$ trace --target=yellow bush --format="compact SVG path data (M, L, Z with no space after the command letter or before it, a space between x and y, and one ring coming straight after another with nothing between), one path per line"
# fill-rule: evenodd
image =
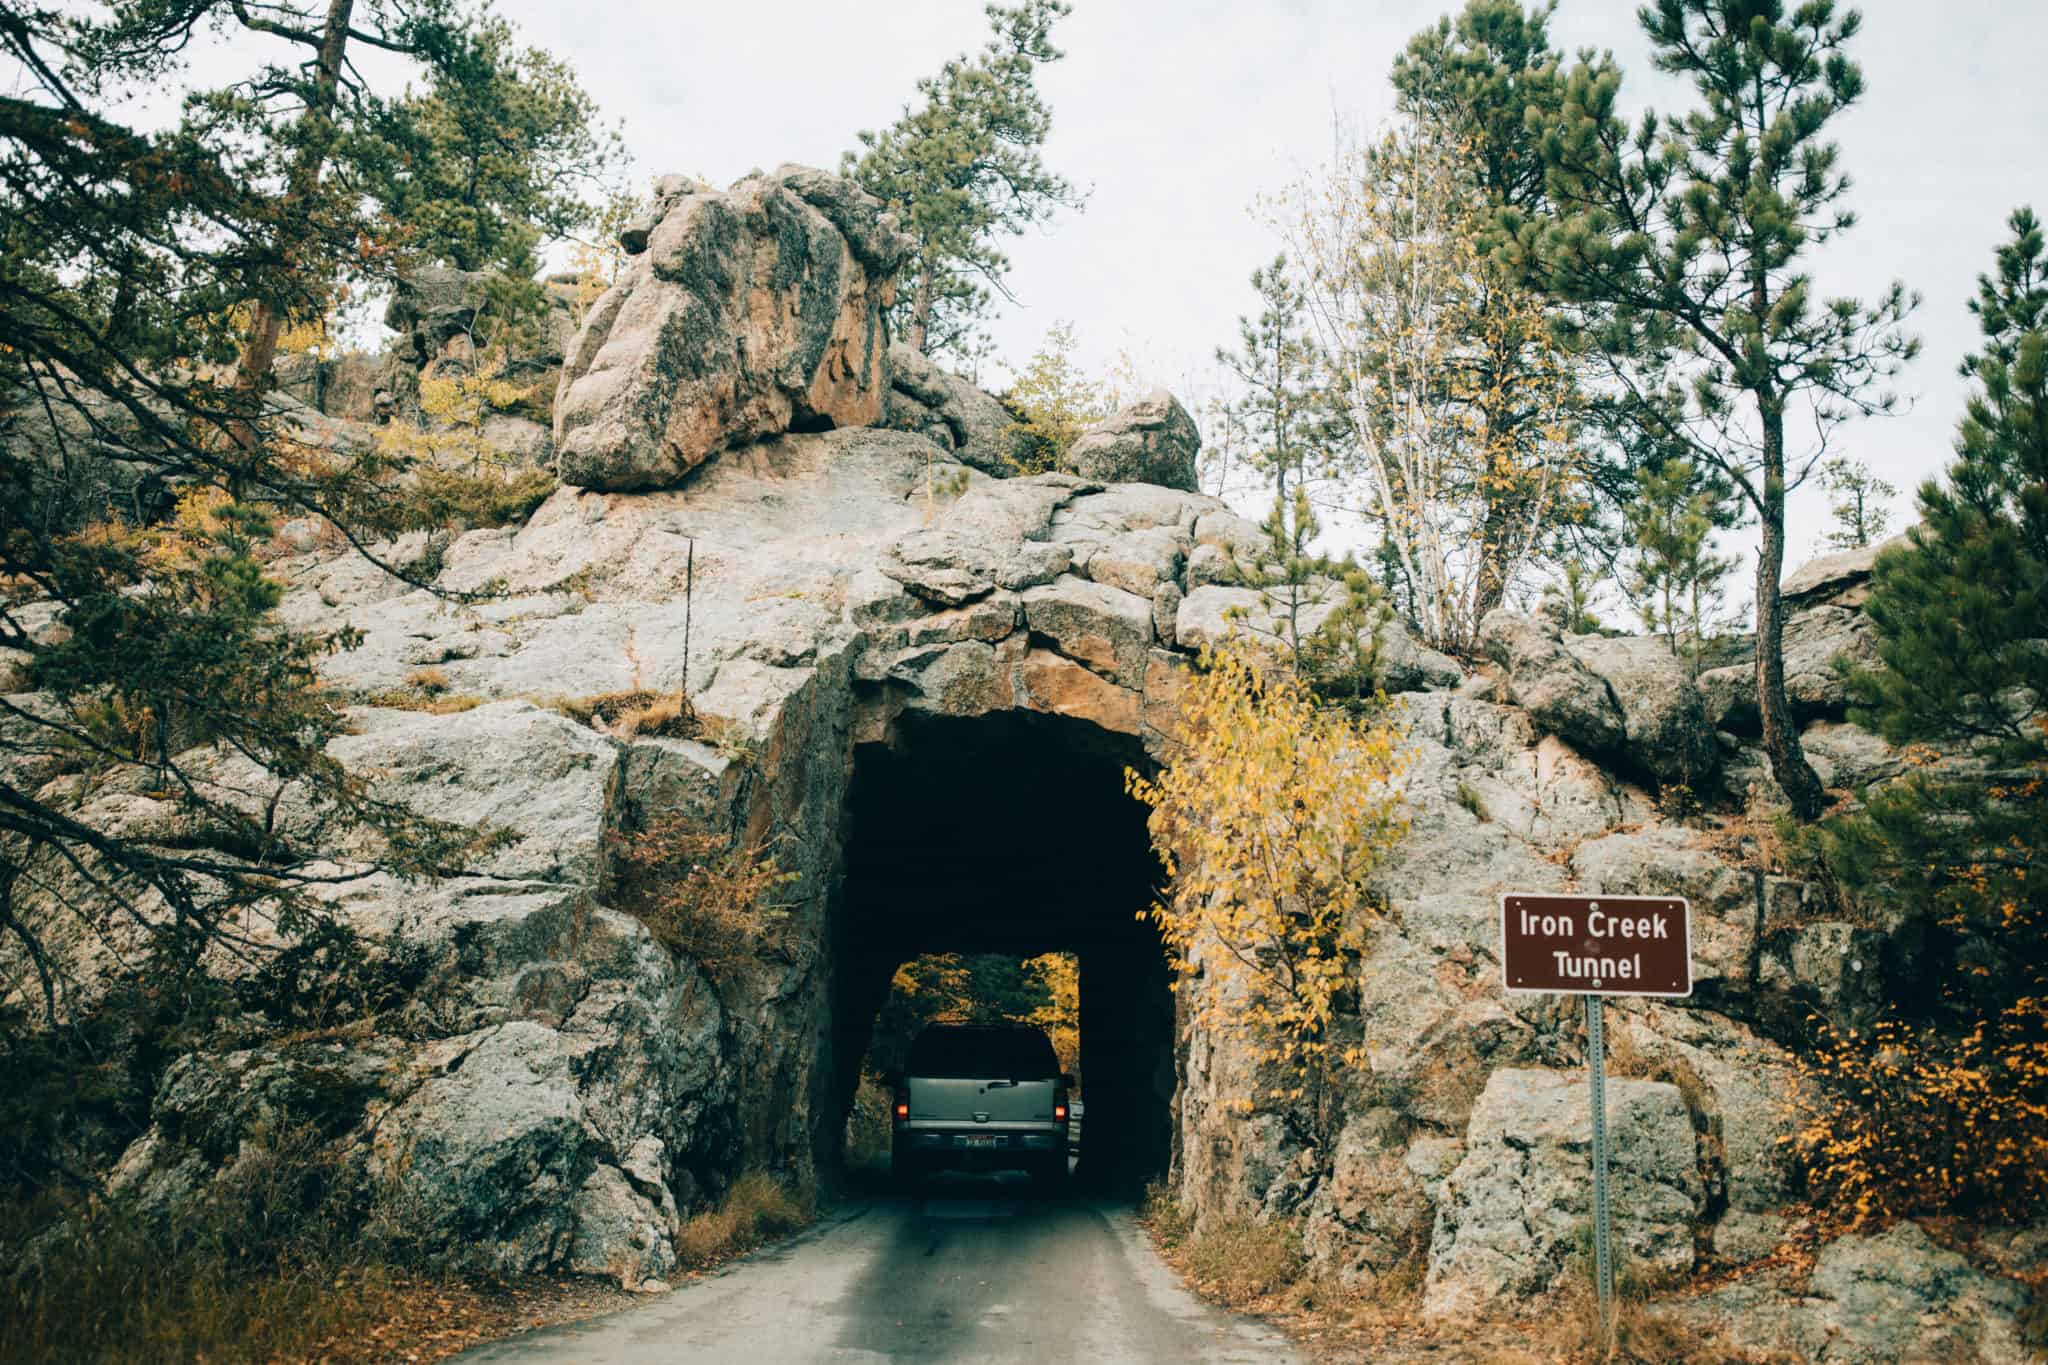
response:
M1199 991L1183 991L1196 1024L1242 1041L1281 1081L1260 1098L1309 1113L1319 1129L1328 1113L1326 1076L1332 1065L1365 1065L1363 1046L1338 1041L1331 1027L1335 1003L1353 984L1367 926L1381 911L1370 879L1407 830L1398 781L1407 762L1394 726L1320 705L1304 680L1291 673L1263 674L1243 641L1209 652L1181 690L1178 747L1156 781L1128 772L1128 790L1149 807L1152 841L1170 879L1166 896L1149 911L1183 978L1203 977Z
M2026 996L1978 1025L1961 1040L1895 1021L1881 1022L1866 1032L1839 1033L1823 1025L1820 1045L1811 1060L1809 1093L1795 1101L1800 1127L1784 1140L1800 1164L1821 1216L1850 1226L1924 1213L1966 1214L2007 1221L2031 1221L2048 1211L2048 999Z

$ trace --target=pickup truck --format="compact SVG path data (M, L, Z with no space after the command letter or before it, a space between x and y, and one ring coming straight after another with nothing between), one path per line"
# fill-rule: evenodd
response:
M1069 1091L1073 1077L1061 1072L1053 1047L1043 1031L1029 1026L933 1025L920 1034L911 1049L906 1070L892 1079L895 1091L892 1108L892 1175L906 1186L935 1171L1022 1169L1042 1188L1057 1189L1064 1184L1068 1170Z

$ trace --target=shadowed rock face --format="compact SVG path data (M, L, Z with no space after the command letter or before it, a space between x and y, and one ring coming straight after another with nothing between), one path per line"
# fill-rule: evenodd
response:
M628 247L644 242L613 287L593 306L567 356L554 417L559 474L565 483L591 489L622 490L669 486L716 450L788 431L871 425L881 417L888 388L881 311L893 297L893 274L910 246L877 201L846 181L805 167L783 166L771 174L747 177L723 193L670 176L659 185L658 219L625 234Z

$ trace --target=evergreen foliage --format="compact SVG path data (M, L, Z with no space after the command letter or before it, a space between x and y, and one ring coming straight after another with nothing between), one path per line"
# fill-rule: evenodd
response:
M1975 381L1947 477L1919 488L1920 527L1877 560L1866 612L1877 629L1880 668L1849 672L1852 719L1908 747L1940 742L1974 751L1961 765L1909 747L1916 765L1905 777L1865 793L1864 806L1820 825L1813 841L1842 886L1933 922L1925 952L1938 998L1898 1001L1899 1013L1861 1036L1823 1028L1819 1101L1793 1142L1813 1192L1842 1222L1934 1213L2031 1223L2048 1207L2048 838L2048 651L2040 637L2048 617L2048 289L2040 223L2023 207L2008 220L2012 233L1971 304L1983 331L1983 347L1962 369Z
M392 217L404 227L403 243L412 253L469 271L492 270L527 280L539 269L538 247L585 232L597 223L607 178L624 157L619 132L600 126L597 108L566 64L539 48L519 47L514 30L504 20L488 16L461 34L453 60L427 90L404 101L395 120L399 154L377 192Z
M1022 473L1034 473L1064 469L1068 450L1088 428L1115 410L1115 387L1089 379L1075 359L1078 342L1074 325L1065 321L1052 326L1041 345L1016 376L1006 401L1022 418L1013 436L1011 460Z
M1764 740L1777 782L1802 820L1818 814L1823 794L1789 719L1783 679L1781 582L1785 496L1826 452L1829 435L1842 420L1891 406L1880 386L1917 348L1899 326L1914 303L1897 284L1872 304L1816 297L1805 260L1854 223L1842 201L1849 187L1827 127L1863 95L1863 75L1847 54L1861 18L1827 0L1657 0L1640 11L1658 70L1684 79L1698 100L1694 108L1668 120L1651 111L1632 128L1616 110L1623 76L1609 56L1582 61L1566 75L1559 109L1530 113L1545 167L1546 209L1505 208L1503 258L1582 311L1573 341L1606 357L1624 399L1622 411L1650 442L1726 475L1759 520L1762 532L1756 583L1758 688ZM1788 421L1817 434L1808 450L1788 448Z
M1558 578L1545 590L1545 601L1552 606L1562 630L1574 634L1598 634L1604 629L1593 609L1595 577L1580 558L1568 557L1563 561Z
M121 0L81 13L9 6L0 25L0 53L21 75L0 106L0 646L17 652L36 702L0 701L0 931L49 1013L63 1012L63 963L48 948L51 907L91 924L124 923L156 958L159 982L202 974L210 952L257 953L273 928L288 941L324 920L319 888L360 873L330 861L344 838L399 874L424 877L459 866L473 838L382 800L326 753L348 719L315 674L321 655L353 644L356 632L290 633L272 615L282 589L266 572L274 528L289 517L323 521L359 548L389 527L408 463L377 452L361 457L302 444L270 390L272 364L287 336L317 327L350 286L386 280L411 257L407 226L390 209L425 107L392 85L410 69L443 97L510 79L471 15L450 0L328 0L318 5ZM173 125L152 133L120 122L123 101L145 84L185 93ZM471 207L516 217L525 210L497 189L482 192ZM136 793L140 807L95 802L108 789ZM222 83L191 86L200 69Z
M1290 505L1290 487L1303 488L1309 478L1331 466L1329 447L1337 437L1337 418L1329 409L1328 396L1318 383L1323 363L1305 313L1306 302L1299 287L1290 279L1285 256L1252 271L1250 281L1262 305L1257 317L1240 316L1238 349L1217 348L1216 359L1240 385L1240 395L1227 406L1231 429L1241 437L1249 464L1271 480L1278 507Z
M1721 596L1720 582L1736 561L1713 553L1712 535L1733 521L1712 481L1703 479L1688 461L1674 459L1641 475L1637 498L1627 510L1626 521L1635 551L1625 585L1647 630L1663 635L1674 656L1683 656L1680 639L1689 642L1691 667L1696 674L1700 665L1700 647Z
M1900 491L1893 485L1875 475L1864 463L1843 456L1828 460L1820 469L1820 482L1834 497L1829 509L1836 526L1823 537L1826 544L1839 551L1864 548L1883 538L1889 525L1889 513L1886 503Z
M916 86L921 102L886 129L860 133L861 152L846 153L841 170L893 208L916 244L905 290L890 311L891 331L920 352L970 354L994 295L1011 298L1004 280L1010 262L996 243L1044 222L1060 207L1079 207L1082 197L1069 182L1044 167L1040 150L1050 128L1051 112L1035 85L1036 68L1064 55L1050 43L1051 28L1071 11L1063 0L1024 0L1015 6L987 5L992 37L978 54L956 57Z
M1877 631L1880 668L1850 674L1851 718L1897 744L1962 744L1976 751L1987 770L1958 772L1929 766L1868 794L1865 811L1833 821L1821 832L1830 863L1844 884L1932 911L1954 940L1961 967L1954 981L1964 999L1995 991L2048 989L2048 651L2040 639L2048 613L2048 291L2040 223L2023 208L2010 217L2012 233L1972 304L1985 339L1964 370L1976 380L1945 481L1927 481L1918 492L1921 522L1905 545L1879 556L1865 610Z

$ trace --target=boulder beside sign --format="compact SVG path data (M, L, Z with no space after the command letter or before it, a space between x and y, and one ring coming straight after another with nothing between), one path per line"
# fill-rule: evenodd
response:
M1507 892L1501 896L1503 982L1510 991L1666 997L1684 997L1692 994L1689 911L1685 898L1645 896L1584 896Z

